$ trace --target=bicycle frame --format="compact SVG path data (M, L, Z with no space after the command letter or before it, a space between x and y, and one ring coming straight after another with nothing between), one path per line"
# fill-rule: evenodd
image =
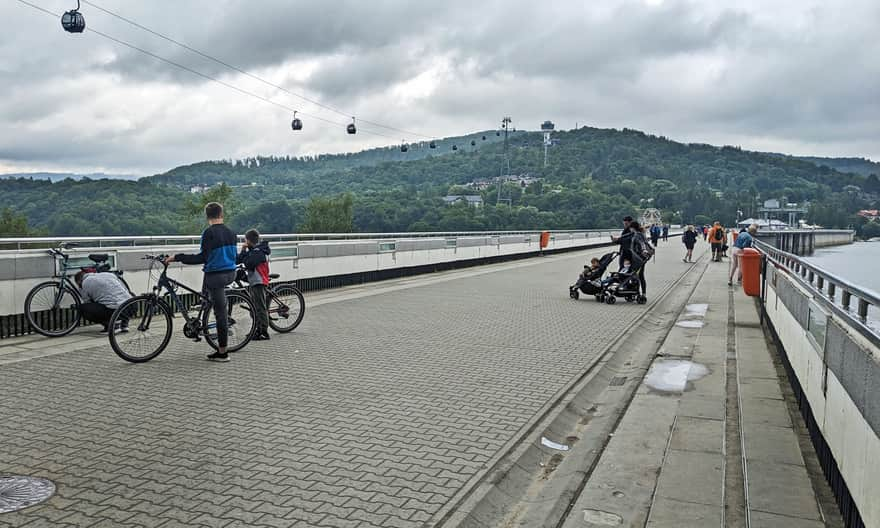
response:
M164 289L169 295L173 303L172 310L177 309L187 322L198 321L205 307L210 300L203 294L167 276L167 266L154 288L154 293L158 294ZM196 317L192 318L189 317L189 312L175 291L177 287L184 289L189 293L197 295L202 302L201 306Z

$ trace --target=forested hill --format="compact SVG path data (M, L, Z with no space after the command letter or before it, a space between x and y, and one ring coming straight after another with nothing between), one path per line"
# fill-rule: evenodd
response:
M875 175L880 177L880 163L863 158L839 158L817 157L810 157L800 156L799 159L813 163L820 166L827 166L841 172L855 173L865 176Z
M438 141L437 148L411 144L405 154L398 146L355 153L296 158L278 156L196 163L133 182L102 180L39 182L24 179L0 180L0 208L9 207L26 217L31 227L49 234L150 234L197 231L199 200L218 196L229 202L233 224L238 230L250 226L273 232L329 229L371 231L588 228L616 225L620 217L648 207L659 207L666 221L704 223L717 219L729 224L736 220L738 211L752 216L761 200L783 197L794 202L811 201L808 221L830 227L861 226L865 221L853 214L861 208L875 208L880 187L877 176L846 173L792 157L700 144L684 144L636 131L588 128L555 132L546 169L541 132L513 132L509 140L510 174L521 178L504 184L500 204L495 180L502 171L503 138L492 131ZM484 207L448 206L442 199L447 194L481 194ZM205 194L189 194L194 185L214 186ZM352 198L334 202L324 199L345 193Z

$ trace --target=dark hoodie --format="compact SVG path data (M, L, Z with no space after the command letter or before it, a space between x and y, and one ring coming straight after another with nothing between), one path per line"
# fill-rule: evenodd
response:
M247 272L247 278L250 285L256 285L258 284L269 285L269 270L268 257L271 252L267 241L263 241L253 248L244 247L237 257L236 262L244 265Z

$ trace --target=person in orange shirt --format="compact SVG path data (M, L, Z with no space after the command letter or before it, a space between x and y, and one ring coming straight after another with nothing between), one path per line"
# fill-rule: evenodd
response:
M712 259L716 262L721 262L722 252L723 252L722 248L725 241L725 235L723 227L720 224L720 222L716 221L708 233L708 241L710 242L712 250Z

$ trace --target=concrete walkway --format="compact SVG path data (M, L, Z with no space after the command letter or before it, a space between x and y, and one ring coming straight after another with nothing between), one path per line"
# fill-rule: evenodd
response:
M0 473L45 477L57 483L57 494L44 503L15 513L0 514L0 526L53 527L335 527L421 527L458 502L523 435L643 313L691 267L681 263L680 241L662 244L648 271L648 304L598 304L592 298L573 302L566 291L588 258L608 250L592 250L367 285L308 297L305 321L294 333L251 344L223 365L205 362L208 347L176 334L169 349L152 362L134 366L114 356L104 339L83 333L61 340L26 338L0 345Z
M759 528L818 528L837 525L838 516L821 513L833 507L818 500L814 487L822 493L825 482L808 474L795 427L781 388L781 380L759 321L754 302L739 289L727 287L727 264L708 263L706 272L668 336L567 519L563 528L622 526L662 528L746 527Z

